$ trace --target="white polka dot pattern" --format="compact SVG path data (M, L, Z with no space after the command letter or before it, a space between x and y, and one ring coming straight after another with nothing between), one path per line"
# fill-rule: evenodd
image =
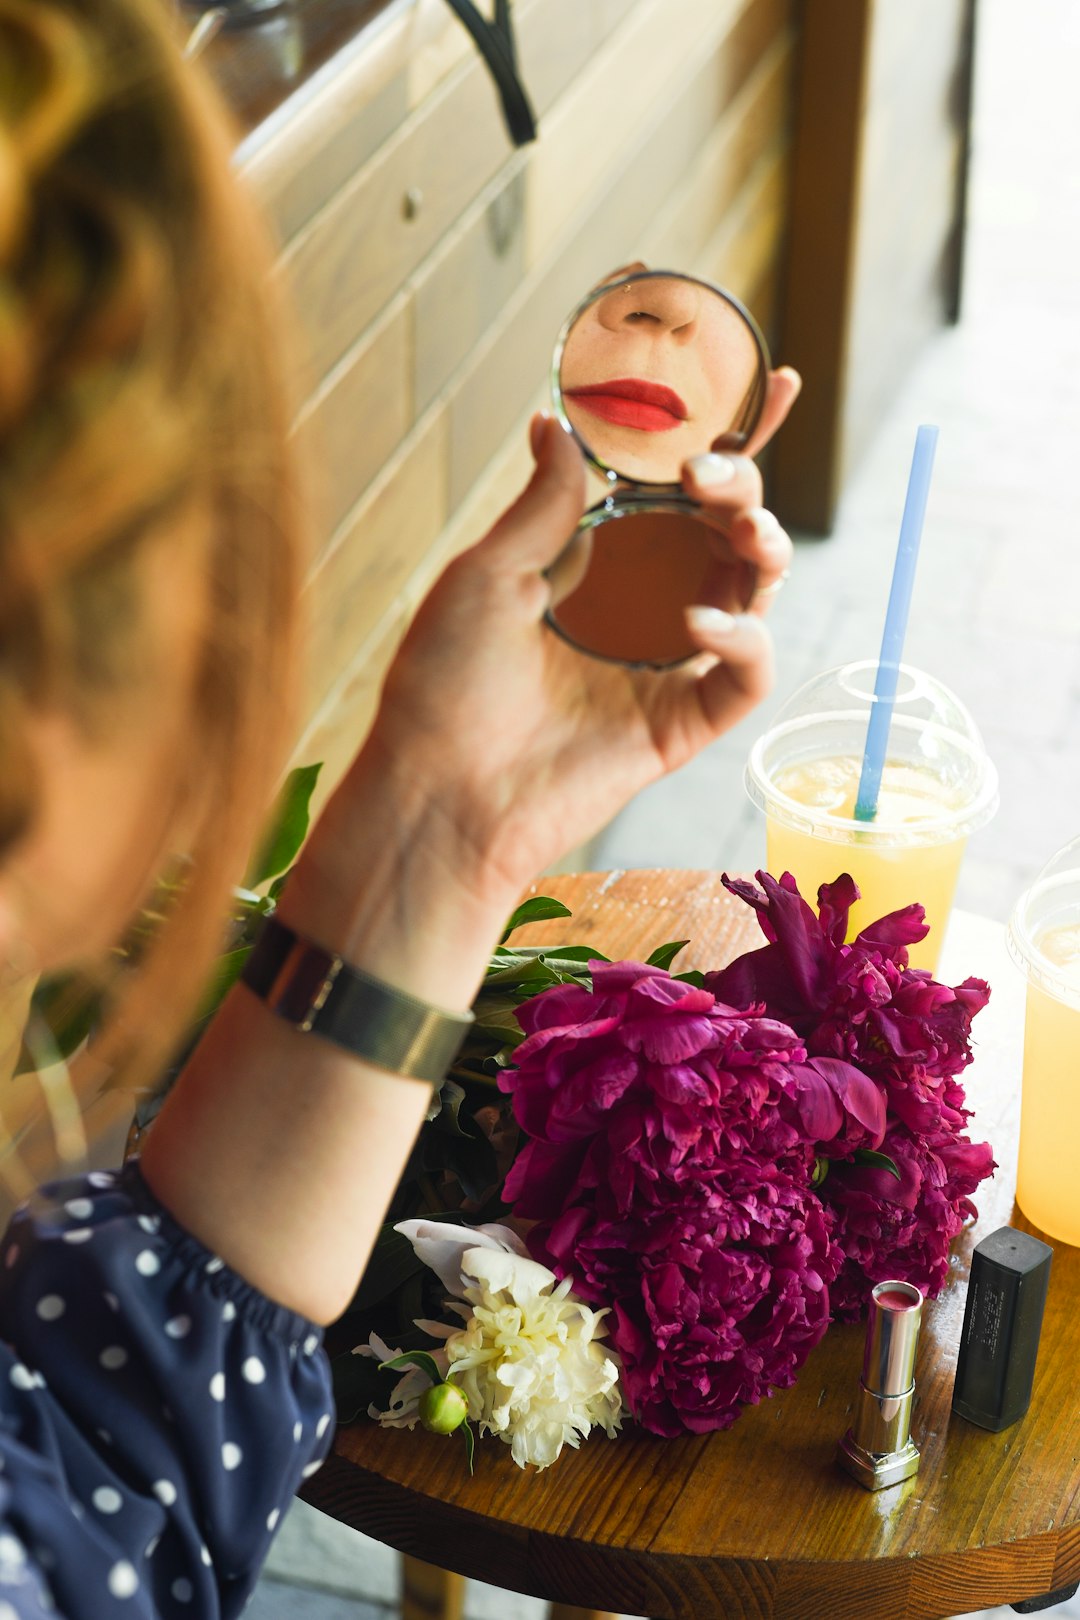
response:
M13 1535L6 1533L0 1535L0 1570L13 1568L20 1569L26 1564L26 1551L21 1542Z
M126 1560L119 1560L110 1570L107 1582L109 1593L120 1600L133 1596L139 1587L138 1577L132 1564Z
M163 1620L209 1612L215 1567L230 1589L231 1612L239 1613L256 1582L257 1563L301 1479L314 1471L313 1453L324 1448L330 1423L328 1366L316 1327L258 1293L160 1211L133 1163L114 1176L76 1177L34 1196L0 1245L0 1318L21 1350L18 1359L0 1343L0 1471L17 1504L26 1455L12 1450L13 1437L49 1448L69 1486L57 1500L57 1535L27 1554L0 1514L0 1620L4 1620L5 1579L22 1567L36 1600L24 1613L40 1620L36 1594L47 1559L62 1590L76 1594L93 1620L131 1620L152 1608ZM70 1419L56 1426L49 1384L56 1368Z
M12 1386L20 1390L27 1391L37 1388L45 1388L45 1378L38 1372L30 1369L21 1363L14 1363L11 1368L9 1374L9 1380Z

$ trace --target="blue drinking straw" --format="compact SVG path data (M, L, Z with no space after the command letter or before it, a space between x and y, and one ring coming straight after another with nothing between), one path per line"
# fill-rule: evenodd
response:
M856 820L871 821L875 818L894 704L935 451L939 429L923 423L917 432L889 597L854 816Z

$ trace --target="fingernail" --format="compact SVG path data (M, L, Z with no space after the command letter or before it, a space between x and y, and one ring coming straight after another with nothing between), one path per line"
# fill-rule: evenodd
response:
M704 487L720 486L734 480L738 470L738 464L735 458L713 452L709 452L690 459L689 466L696 483Z
M753 521L757 541L769 553L788 553L790 541L779 521L771 511L762 507L748 508L746 515Z
M704 638L711 639L731 634L737 623L735 616L721 609L705 605L692 605L685 608L686 618L690 628Z
M747 513L762 536L770 536L782 532L780 522L769 509L762 507L747 508Z

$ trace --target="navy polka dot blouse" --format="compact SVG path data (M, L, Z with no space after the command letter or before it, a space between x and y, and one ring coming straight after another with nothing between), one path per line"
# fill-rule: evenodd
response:
M320 1329L252 1288L176 1223L154 1198L134 1162L115 1174L98 1172L43 1188L13 1220L0 1249L0 1474L0 1620L161 1620L225 1620L244 1608L279 1519L300 1481L316 1470L331 1444L332 1400Z

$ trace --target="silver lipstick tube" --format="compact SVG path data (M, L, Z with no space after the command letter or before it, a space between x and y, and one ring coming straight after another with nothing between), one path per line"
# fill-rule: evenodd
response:
M910 1438L910 1418L915 1385L913 1375L923 1300L920 1290L907 1282L888 1281L877 1284L872 1290L863 1365L853 1425L838 1446L838 1462L865 1488L874 1490L893 1485L917 1473L920 1453Z

